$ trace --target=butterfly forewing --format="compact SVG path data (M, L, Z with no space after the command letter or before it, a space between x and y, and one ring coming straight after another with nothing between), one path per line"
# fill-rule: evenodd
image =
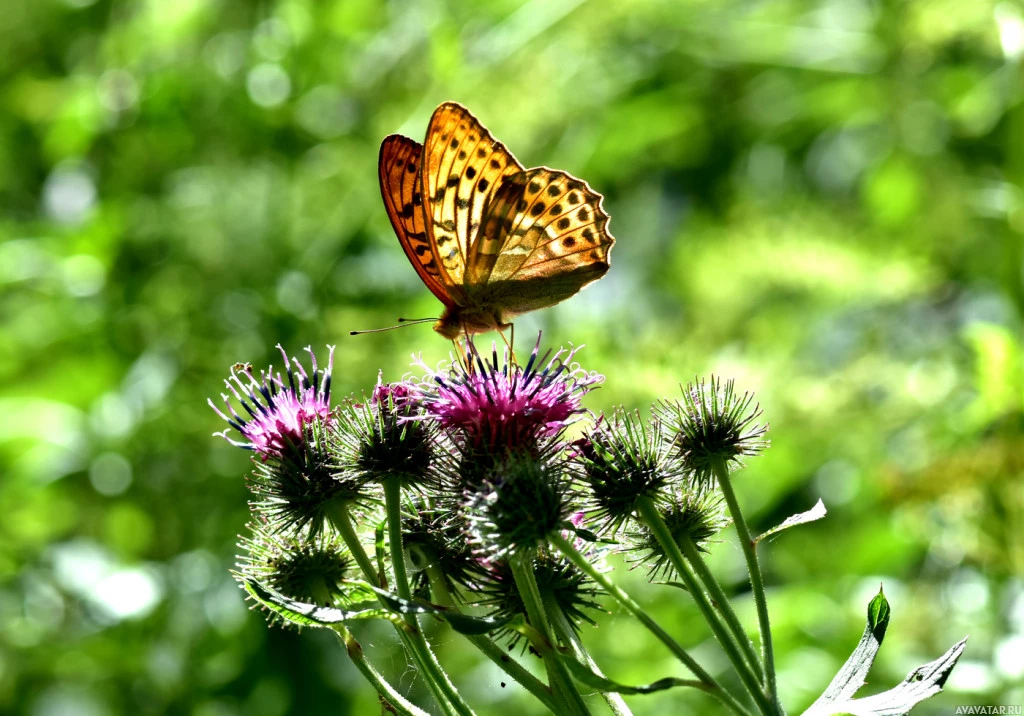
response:
M475 243L482 238L479 231L486 208L505 176L521 172L522 168L508 150L490 134L468 110L456 103L444 103L434 111L426 136L422 170L428 234L432 237L449 285L459 286L466 282L466 267Z
M483 222L483 234L501 240L478 244L470 259L470 274L474 282L525 281L567 273L583 277L592 275L587 281L597 278L607 270L608 253L615 240L606 230L608 218L601 205L602 198L585 183L566 173L541 167L507 177L493 198Z
M419 166L422 153L422 145L402 135L391 135L385 139L381 146L378 165L381 190L387 213L401 245L420 277L435 296L448 306L452 301L426 230Z

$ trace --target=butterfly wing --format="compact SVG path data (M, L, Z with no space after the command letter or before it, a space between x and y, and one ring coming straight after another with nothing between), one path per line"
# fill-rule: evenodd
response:
M381 145L378 164L381 193L391 223L402 247L421 279L435 296L447 306L452 305L452 299L446 286L446 279L442 272L435 248L426 229L421 180L419 171L422 154L422 145L408 138L397 134L386 137Z
M425 139L422 172L428 237L439 255L444 283L457 291L469 280L466 269L474 245L477 241L486 208L505 177L523 172L523 168L514 157L465 107L453 102L448 102L439 106L432 115Z
M608 216L602 208L602 196L594 191L584 182L564 172L541 167L528 170L506 177L491 201L482 222L481 239L473 248L469 263L470 284L485 286L487 295L494 303L501 306L505 320L517 314L553 305L575 294L586 284L603 276L609 266L609 254L615 240L607 230Z

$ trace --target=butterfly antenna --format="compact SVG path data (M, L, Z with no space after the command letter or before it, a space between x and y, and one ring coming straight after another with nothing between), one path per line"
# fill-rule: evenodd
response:
M437 321L439 319L433 318L407 319L399 317L397 320L400 325L396 325L382 328L357 331L350 331L350 335L358 335L383 332L397 329L409 326Z

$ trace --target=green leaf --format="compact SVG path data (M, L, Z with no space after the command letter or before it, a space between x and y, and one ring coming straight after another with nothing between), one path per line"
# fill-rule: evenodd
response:
M889 623L890 613L890 607L880 586L880 591L872 600L869 604L867 618L867 626L876 637L880 645Z
M884 638L890 612L888 603L880 589L879 593L869 603L865 630L856 648L821 696L812 705L805 714L819 713L816 708L852 699L855 694L863 685ZM835 713L830 710L822 713Z
M766 531L753 540L757 543L788 528L816 521L826 516L827 512L822 500L820 498L811 509L805 512L793 515L788 518L778 525Z
M866 627L859 644L824 692L802 716L833 716L839 714L855 714L859 716L904 716L919 702L939 692L965 648L966 638L956 644L940 658L911 672L903 683L885 692L860 699L852 698L864 683L886 633L891 613L889 605L881 589L868 605Z
M374 592L382 602L392 611L402 614L424 614L431 615L448 623L457 632L468 635L481 635L508 625L514 617L508 617L500 619L467 615L450 608L421 601L406 600L384 590L372 588Z
M388 610L377 608L370 608L355 610L345 610L333 607L327 607L301 602L287 597L252 580L244 580L242 584L247 593L262 606L273 612L286 621L299 626L330 628L334 625L343 622L368 619L385 619L401 625L401 620Z
M829 709L814 712L819 715L849 713L859 716L906 716L916 704L940 692L948 677L966 647L966 637L948 650L943 656L910 672L902 683L889 690L872 696L831 704Z
M666 690L670 688L686 686L703 688L703 684L698 681L667 677L646 685L630 686L619 683L597 673L568 654L559 652L560 657L569 670L574 679L584 685L601 692L627 694L645 694Z

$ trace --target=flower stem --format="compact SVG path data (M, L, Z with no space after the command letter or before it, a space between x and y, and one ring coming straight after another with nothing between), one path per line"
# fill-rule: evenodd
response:
M748 567L754 599L757 611L762 649L762 659L767 695L780 713L782 708L778 705L776 677L774 662L774 654L763 577L759 565L754 542L751 537L732 486L728 469L724 460L719 457L713 461L712 466L717 480L730 511Z
M589 716L589 712L576 686L557 652L550 624L544 609L543 602L533 571L533 552L524 550L510 556L509 561L515 582L526 610L529 621L532 626L546 643L533 644L543 658L552 690L555 696L560 702L560 716Z
M383 482L390 554L396 589L399 597L404 600L411 600L411 591L406 570L404 549L402 537L401 502L401 483L398 477L387 477ZM405 614L405 621L413 626L418 626L416 616L412 614Z
M402 642L419 668L420 673L426 683L439 707L447 715L469 716L472 712L467 708L463 710L449 700L446 691L454 691L454 688L440 669L426 645L418 628L412 628L412 634L406 629L393 624ZM368 582L375 586L379 584L380 577L361 542L355 529L349 509L346 504L338 502L328 506L328 516L332 525L336 528ZM442 681L448 684L448 689L443 688ZM419 635L418 641L413 635ZM436 679L439 674L441 681Z
M353 525L348 506L341 502L333 501L326 506L329 521L338 531L367 581L375 587L380 587L380 576L361 543Z
M400 716L430 716L427 712L419 708L407 700L369 664L365 657L362 647L349 630L343 624L337 624L332 627L344 645L355 666L377 691L380 696L387 701L389 706Z
M399 597L407 601L411 600L411 592L406 571L404 550L402 538L401 507L401 479L394 476L389 476L383 480L390 552L396 587ZM413 647L414 654L419 654L420 667L428 677L427 682L436 681L440 691L461 716L471 716L473 712L460 695L436 659L424 637L416 616L407 612L404 616L406 623L415 628L408 636L408 640Z
M573 628L565 614L553 598L546 598L545 601L553 632L556 638L569 645L578 661L590 667L593 672L600 676L605 676L597 664L583 645L577 633ZM619 693L613 692L601 691L600 695L605 700L614 716L634 716Z
M751 668L756 671L761 671L762 664L755 652L752 644L722 588L711 572L692 539L685 534L679 542L679 546L684 556L693 568L697 576L706 588L713 604L719 610L743 651Z
M489 638L483 635L462 634L480 651L511 678L527 690L553 713L557 715L557 705L549 688L545 684L509 655ZM454 601L437 564L432 562L426 569L430 578L432 596L435 602L453 611L461 613Z
M619 604L635 617L675 655L698 679L702 689L717 698L739 716L748 716L748 710L728 692L670 635L627 593L591 564L575 547L571 542L560 534L550 536L551 543L567 558L604 588Z
M639 515L655 535L661 547L686 586L705 620L729 658L744 685L756 703L760 711L767 716L775 714L775 710L762 689L758 674L746 661L734 637L727 628L707 597L690 568L652 500L647 497L640 497L637 502Z

